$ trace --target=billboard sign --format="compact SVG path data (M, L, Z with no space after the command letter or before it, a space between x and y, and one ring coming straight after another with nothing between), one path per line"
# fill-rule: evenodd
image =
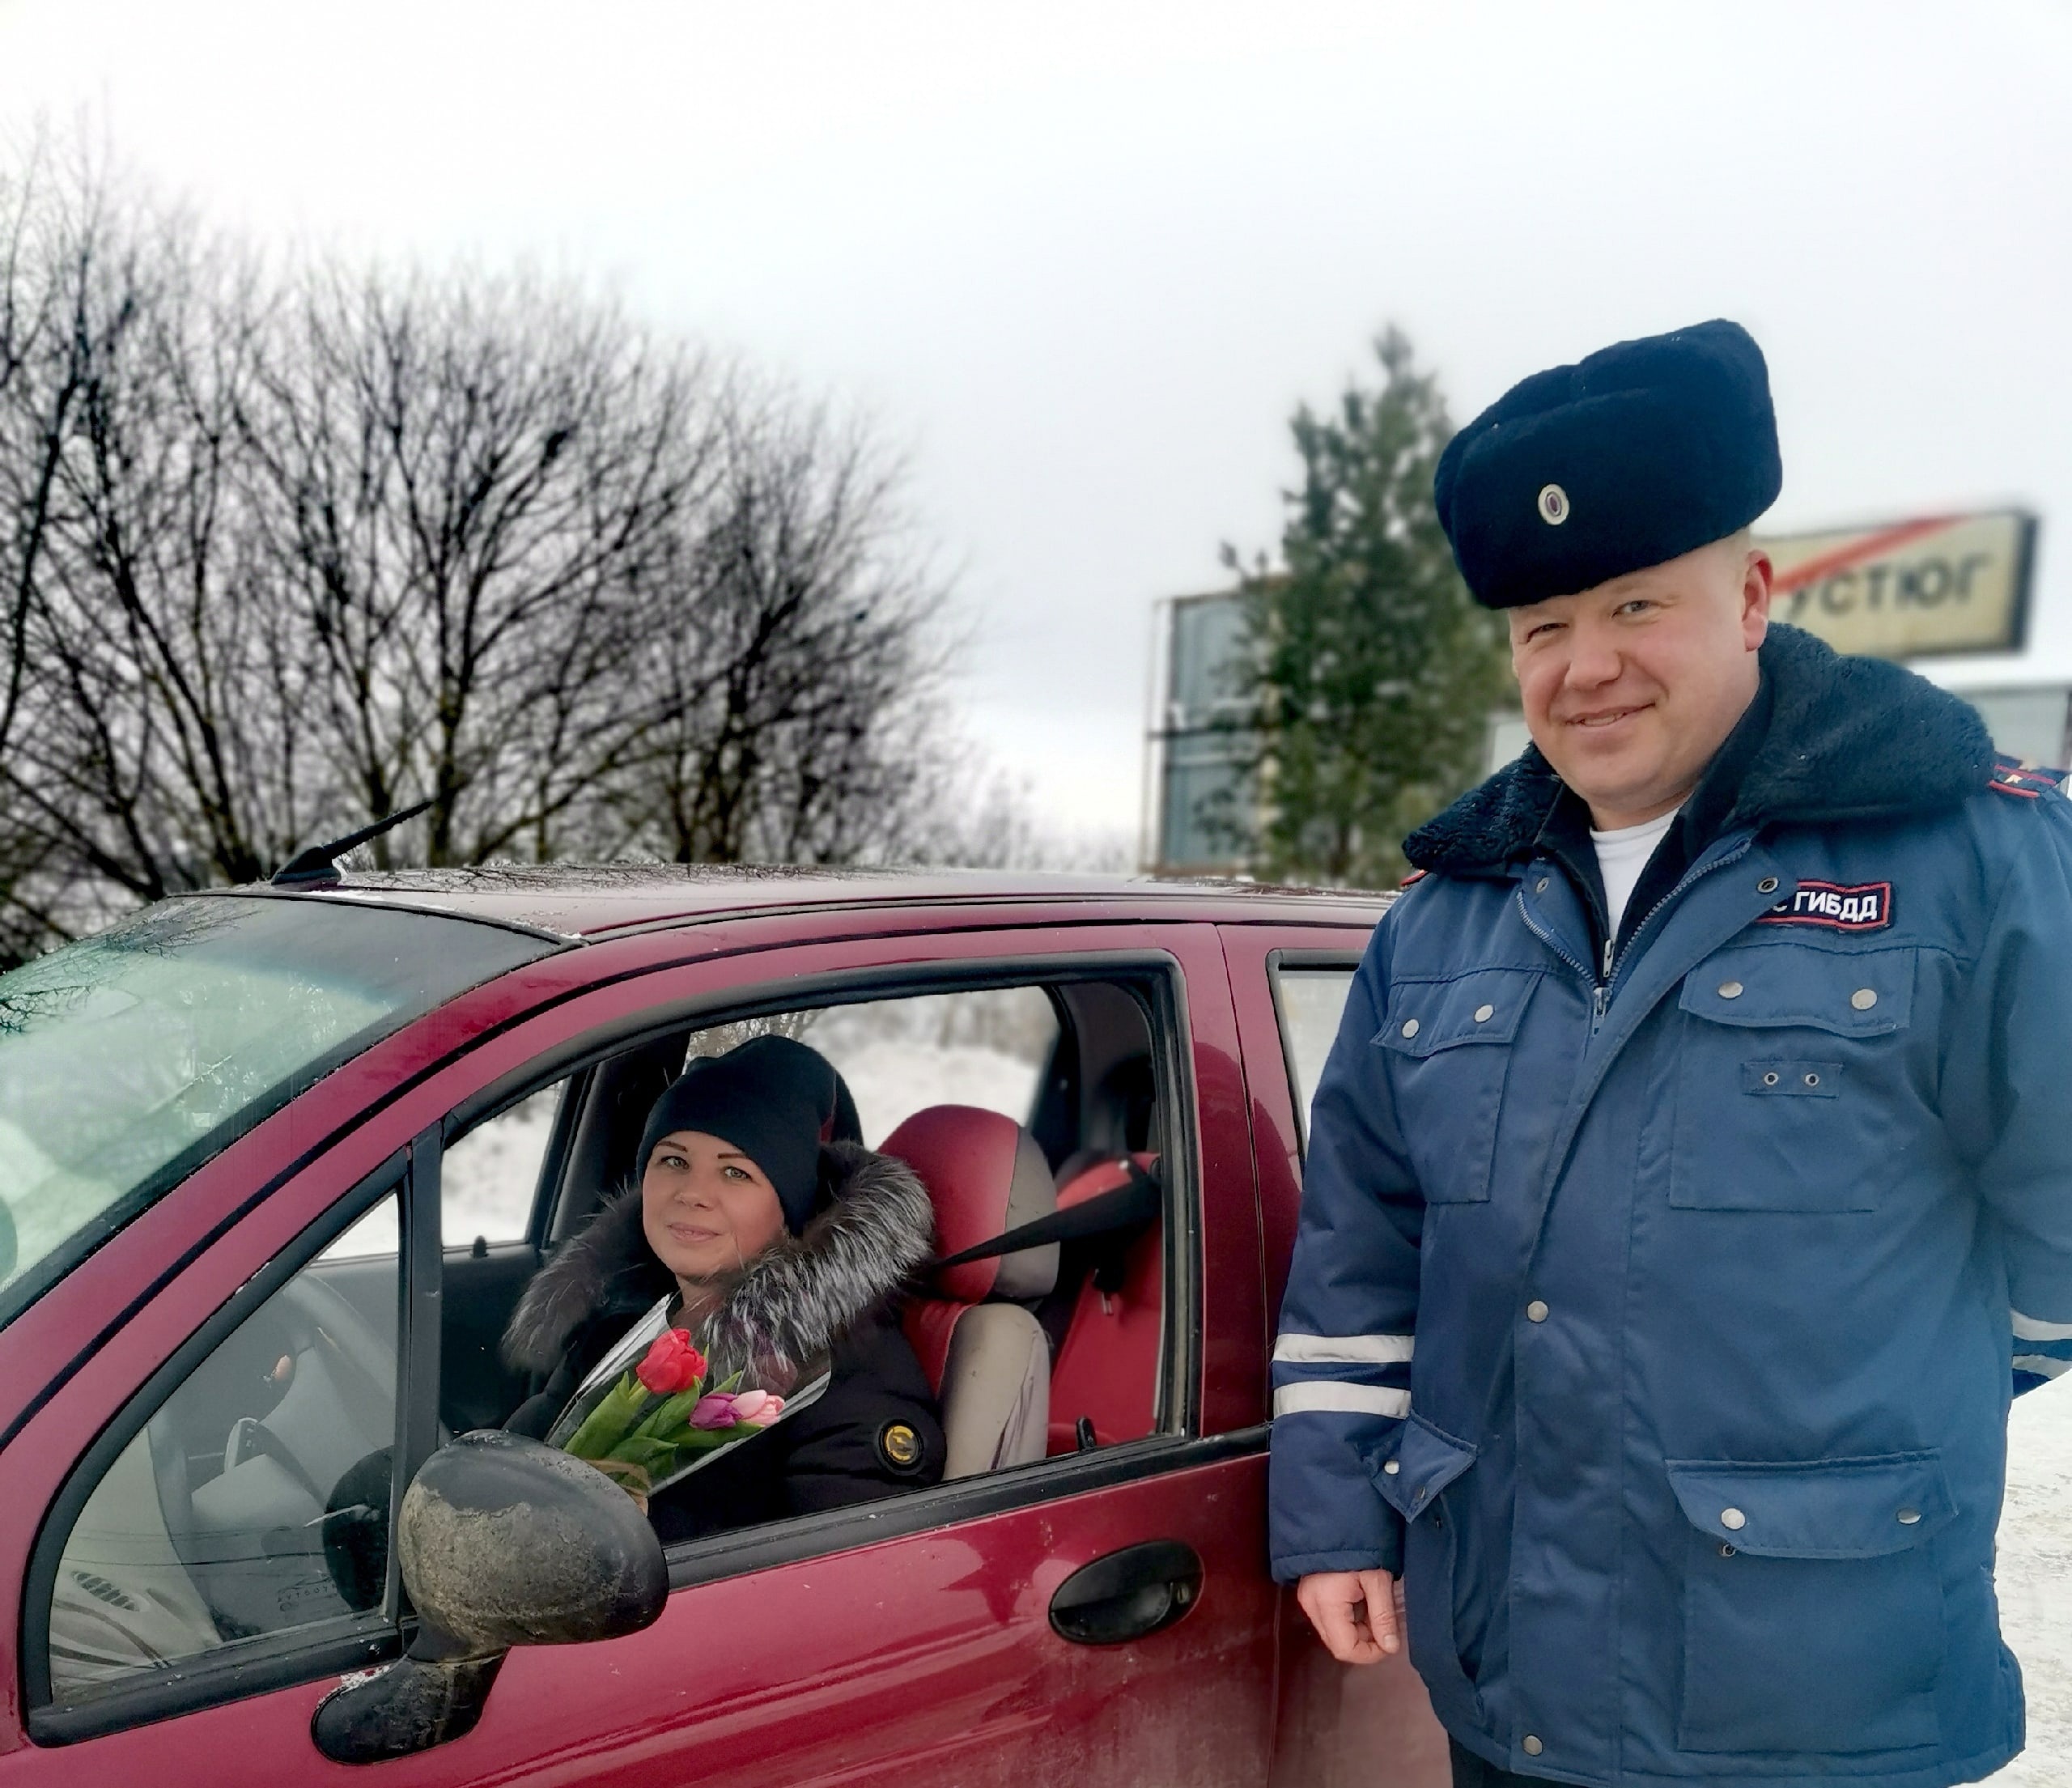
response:
M1895 659L1973 652L2019 652L2025 643L2036 520L2021 511L2006 511L1925 518L1881 526L1757 539L1772 557L1776 573L1772 618L1806 628L1840 651Z

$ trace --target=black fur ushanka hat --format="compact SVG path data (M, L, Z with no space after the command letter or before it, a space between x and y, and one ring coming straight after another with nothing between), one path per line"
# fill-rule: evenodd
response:
M1781 486L1781 461L1765 361L1754 339L1738 323L1719 320L1620 344L1522 380L1458 432L1441 454L1434 480L1435 504L1463 577L1478 603L1498 610L1585 590L1623 574L1673 558L1745 528L1773 503Z

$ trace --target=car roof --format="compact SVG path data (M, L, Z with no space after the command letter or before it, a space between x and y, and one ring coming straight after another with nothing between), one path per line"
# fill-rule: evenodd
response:
M583 941L643 929L715 919L898 906L1077 907L1108 916L1372 925L1392 896L1366 891L1317 890L1210 879L1184 880L1133 875L943 869L609 863L490 865L463 869L343 871L338 884L293 891L260 884L222 892L300 900L345 901L437 912Z

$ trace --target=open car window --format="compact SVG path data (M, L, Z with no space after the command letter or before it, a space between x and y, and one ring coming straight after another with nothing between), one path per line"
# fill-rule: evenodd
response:
M1171 1089L1161 1085L1157 976L1140 971L1000 986L885 991L712 1018L694 1028L634 1043L588 1069L560 1120L565 1142L548 1230L551 1246L567 1246L605 1200L630 1192L639 1179L634 1151L652 1104L689 1060L720 1055L755 1036L780 1034L822 1051L851 1086L865 1145L907 1159L928 1187L945 1255L1041 1216L1091 1204L1105 1212L1134 1181L1143 1184L1134 1216L1115 1215L1104 1230L1001 1257L951 1282L929 1277L907 1304L902 1324L940 1401L950 1445L949 1478L1004 1469L1168 1432L1171 1361L1170 1225L1159 1201L1193 1196L1164 1160ZM974 1417L962 1391L972 1360L985 1361L982 1376L1021 1374L1013 1412ZM980 1162L1009 1161L1018 1147L1025 1156L1017 1189L984 1184ZM1044 1183L1033 1202L1030 1173Z

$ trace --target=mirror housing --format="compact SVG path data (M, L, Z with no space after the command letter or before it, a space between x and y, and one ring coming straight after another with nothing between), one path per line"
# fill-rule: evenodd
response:
M580 1643L635 1633L658 1619L667 1599L667 1570L659 1539L626 1492L592 1466L550 1446L499 1430L479 1430L460 1436L429 1458L404 1496L397 1522L397 1549L405 1587L421 1621L417 1639L397 1664L348 1678L316 1707L312 1735L321 1752L336 1761L359 1763L403 1755L464 1735L477 1723L503 1654L512 1646Z
M398 1555L405 1590L418 1615L478 1655L515 1646L583 1643L639 1631L658 1618L667 1596L667 1571L660 1542L645 1516L625 1490L593 1466L558 1449L501 1430L479 1430L460 1436L428 1459L402 1500L397 1530Z

